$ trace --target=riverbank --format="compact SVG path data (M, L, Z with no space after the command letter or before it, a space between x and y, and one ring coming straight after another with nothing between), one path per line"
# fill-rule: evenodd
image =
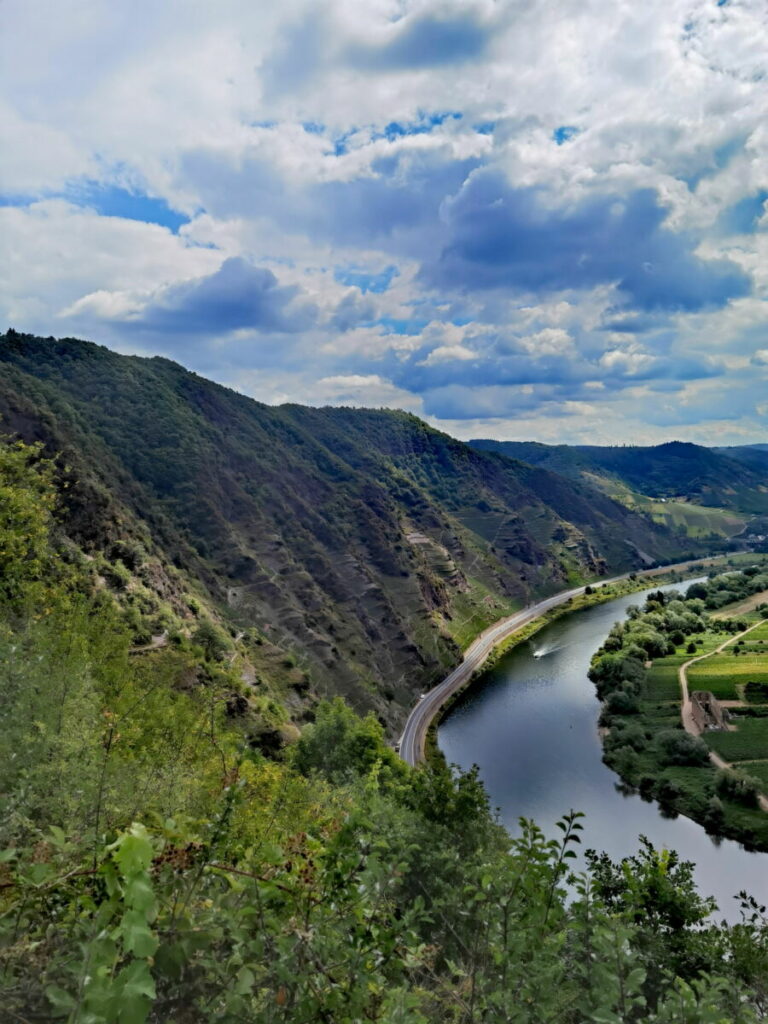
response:
M548 626L570 613L585 610L648 589L649 580L660 586L684 582L707 569L718 566L725 568L738 564L743 555L720 556L637 572L605 583L595 582L580 589L561 603L548 609L540 615L521 626L495 645L482 662L462 683L452 689L435 709L424 736L424 757L428 760L442 757L437 742L437 733L441 722L466 692L495 667L506 654L530 640Z
M580 611L578 615L564 615L544 628L531 642L516 646L455 704L439 726L438 743L446 762L467 770L476 764L490 804L514 840L522 832L521 818L534 821L547 834L554 834L556 823L571 807L584 812L589 846L606 853L615 861L636 855L639 835L647 837L657 850L676 851L682 860L695 862L694 876L701 891L716 896L721 912L732 921L739 920L738 905L733 898L742 887L768 904L768 874L763 854L748 852L735 841L710 837L699 824L626 786L605 762L596 723L600 709L588 675L591 657L630 606L642 605L646 595L633 594ZM571 866L579 872L587 863L581 855ZM534 658L534 650L547 652Z
M762 793L768 773L768 698L761 688L763 679L768 680L768 625L728 616L726 611L744 606L743 593L762 580L763 572L752 569L750 574L731 574L693 588L694 596L685 601L650 600L641 613L616 626L594 659L590 673L603 703L600 721L604 729L603 758L625 783L644 796L655 799L666 811L683 814L702 825L710 834L735 839L749 848L768 852L768 818ZM721 606L717 619L705 612L732 593L739 599ZM640 666L638 650L644 651L649 660ZM705 695L694 703L688 691Z

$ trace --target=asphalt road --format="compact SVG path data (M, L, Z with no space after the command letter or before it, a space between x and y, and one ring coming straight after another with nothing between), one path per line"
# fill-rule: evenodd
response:
M497 645L514 633L549 610L563 604L570 599L583 593L586 587L581 586L552 596L499 621L480 634L467 649L463 661L438 685L426 693L412 709L406 722L399 744L399 752L402 759L413 766L424 758L424 745L427 731L431 722L440 708L448 698L465 684ZM713 562L712 557L658 567L648 570L636 571L638 576L651 577L675 570L683 570ZM627 579L631 574L627 573L607 580L596 581L595 585L599 586Z

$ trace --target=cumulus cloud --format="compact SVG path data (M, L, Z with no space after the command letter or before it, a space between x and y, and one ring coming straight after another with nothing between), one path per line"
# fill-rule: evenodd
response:
M157 332L216 335L244 329L284 333L292 333L309 328L316 315L315 306L298 301L299 289L295 286L281 286L272 270L253 266L243 259L234 257L225 260L216 272L206 277L169 286L154 295L141 310L125 318L127 325Z
M768 309L768 129L765 117L767 7L763 0L647 0L497 4L490 0L287 0L278 6L230 0L219 6L133 3L129 11L103 0L73 6L64 20L53 0L6 0L0 53L4 166L0 172L0 302L7 323L48 335L61 327L125 350L166 353L265 400L344 401L414 408L462 435L475 423L500 436L584 439L661 438L670 424L690 439L757 439L768 423L764 398Z
M535 292L590 288L603 283L616 283L624 303L645 310L691 310L720 305L749 291L750 281L741 269L725 260L704 261L695 254L695 240L664 228L665 213L653 192L645 190L622 196L593 197L565 210L551 205L538 189L514 189L499 172L486 169L472 174L458 195L443 206L449 237L437 260L424 264L423 279L433 287L504 288L520 292Z
M458 64L481 57L492 37L494 24L484 23L474 12L452 13L431 12L403 18L383 33L384 38L378 43L349 45L345 58L356 68L369 72L421 69Z

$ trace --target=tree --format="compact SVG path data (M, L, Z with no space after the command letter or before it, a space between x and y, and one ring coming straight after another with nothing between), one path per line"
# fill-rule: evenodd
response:
M701 765L707 763L709 759L709 750L705 742L700 738L678 729L670 729L659 732L656 738L656 743L661 755L663 763L670 765Z

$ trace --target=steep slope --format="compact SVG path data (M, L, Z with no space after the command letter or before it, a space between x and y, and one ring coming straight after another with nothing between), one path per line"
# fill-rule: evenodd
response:
M723 456L744 464L756 473L761 474L763 478L768 480L768 444L756 444L745 446L723 447L714 448L714 451Z
M574 581L679 556L679 540L587 486L491 453L479 452L430 428L413 416L389 411L265 406L195 375L168 360L120 356L90 342L36 338L11 332L0 340L0 416L5 429L63 454L68 529L86 550L98 551L131 540L150 546L177 571L202 586L232 623L300 661L318 694L343 693L357 708L374 708L386 723L398 722L417 689L429 684L458 659L459 649L483 626L537 595Z
M693 444L675 441L651 447L631 446L616 447L548 445L531 442L501 442L490 440L472 440L469 444L478 450L496 451L515 459L521 459L575 479L598 481L608 488L618 483L634 492L655 498L681 498L703 506L728 509L747 514L758 514L768 512L768 454L758 446L732 449L711 449Z

